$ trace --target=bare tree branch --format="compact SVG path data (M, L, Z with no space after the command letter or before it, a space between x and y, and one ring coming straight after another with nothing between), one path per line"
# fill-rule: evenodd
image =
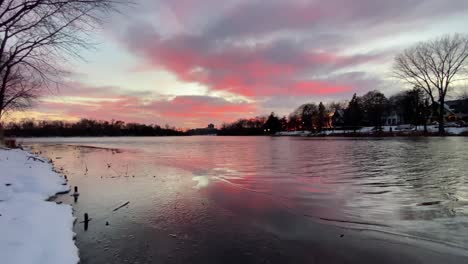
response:
M420 43L407 49L400 54L396 56L393 68L395 77L415 87L419 87L425 91L431 99L434 106L437 104L438 108L437 112L439 124L439 132L444 134L444 123L445 99L449 89L453 88L455 82L467 78L468 60L468 37L460 34L456 34L451 36L449 35L430 41ZM435 96L437 94L437 101Z
M104 15L117 11L118 6L131 4L131 1L121 0L0 0L0 120L4 111L20 108L27 106L50 84L57 84L64 71L60 69L59 62L65 60L67 56L81 59L80 50L92 48L93 44L88 34L102 23Z

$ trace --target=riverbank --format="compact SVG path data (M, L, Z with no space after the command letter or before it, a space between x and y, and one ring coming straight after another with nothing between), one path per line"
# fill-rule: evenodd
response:
M74 243L73 223L75 219L72 214L72 209L71 205L59 204L48 200L57 194L69 192L70 188L63 177L54 171L50 163L40 157L18 149L0 149L0 263L28 264L32 263L57 264L74 264L79 262L78 250Z
M359 129L355 130L344 130L340 129L332 130L325 130L320 132L302 131L288 131L278 132L274 135L279 136L301 136L324 137L328 136L337 137L386 137L401 136L406 137L410 136L414 137L423 136L440 136L437 126L432 125L427 127L427 134L422 126L415 128L406 129L396 126L384 126L381 131L374 130L374 127L363 127ZM445 136L468 136L468 127L446 127L445 129L446 133Z

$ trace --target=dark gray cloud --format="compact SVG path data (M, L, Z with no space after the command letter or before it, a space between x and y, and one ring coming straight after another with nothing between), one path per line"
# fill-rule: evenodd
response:
M441 0L360 0L356 1L340 0L331 0L323 1L319 0L301 1L248 1L234 7L230 10L207 30L207 34L221 38L234 38L242 36L256 36L264 34L269 34L280 31L305 31L314 33L327 32L352 32L358 34L376 26L381 29L408 30L408 26L419 25L421 21L430 22L437 19L465 12L468 8L468 1L462 0L453 0L449 1ZM398 29L395 25L399 25Z

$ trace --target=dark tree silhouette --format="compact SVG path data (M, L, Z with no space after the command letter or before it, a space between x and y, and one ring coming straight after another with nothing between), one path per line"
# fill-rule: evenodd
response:
M239 119L238 121L228 124L227 123L223 124L221 128L217 134L223 136L228 135L236 135L240 136L249 135L264 135L264 125L266 121L266 117L255 117L257 118L245 119Z
M320 102L318 108L318 113L317 128L320 132L323 128L327 128L328 127L329 119L329 115L327 110L325 106L322 102Z
M364 95L361 99L364 112L366 118L368 122L376 128L381 131L384 120L384 116L387 111L388 107L388 101L384 94L378 91L371 91Z
M83 119L75 123L68 123L60 121L43 121L37 122L33 120L27 120L17 123L10 123L6 125L5 133L9 136L26 137L60 137L83 136L176 136L183 135L184 133L173 128L162 128L157 125L149 125L134 123L126 123L122 121L99 121L87 119Z
M290 131L294 131L301 130L302 128L302 122L300 118L301 117L294 113L292 113L291 115L290 113L288 124L288 130Z
M302 129L310 131L313 131L315 128L315 124L317 120L318 116L318 108L316 104L312 103L308 103L301 106L295 111L300 113L302 124Z
M437 113L439 125L439 134L445 134L444 125L445 103L447 93L455 81L466 78L468 65L468 37L460 34L456 34L452 36L448 35L431 41L421 42L414 46L405 50L395 58L394 71L396 77L416 87L423 89L429 97L433 105L437 105L438 109Z
M363 111L360 100L357 96L358 95L354 94L346 109L344 114L345 118L344 122L346 126L354 130L354 132L362 125L363 115Z
M284 116L280 119L281 125L281 131L287 131L288 129L288 121L286 116Z
M269 116L267 120L264 125L264 130L266 134L274 134L282 130L282 124L280 120L275 114L273 111Z
M422 89L416 87L411 90L404 91L397 94L393 96L389 99L392 110L394 111L403 118L405 122L413 125L418 126L423 125L425 129L425 132L427 132L427 122L431 114L431 108L427 97L425 93Z
M431 113L431 108L429 104L428 98L426 98L424 91L420 88L416 87L411 90L405 92L405 98L403 102L402 102L404 110L409 122L410 123L416 126L423 125L425 128L425 132L427 132L427 122Z

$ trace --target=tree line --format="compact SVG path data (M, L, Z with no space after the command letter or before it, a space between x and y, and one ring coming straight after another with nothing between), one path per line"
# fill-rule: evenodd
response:
M240 119L232 123L222 125L219 135L256 135L273 134L280 131L304 131L320 132L324 130L357 130L363 127L373 127L377 131L382 131L383 125L397 125L401 123L416 126L423 126L427 133L427 124L438 123L439 105L431 102L423 89L416 87L410 90L400 92L387 98L382 92L376 90L368 92L361 96L354 94L349 102L313 103L307 103L300 106L287 116L280 117L273 113L266 117L259 117L248 119ZM468 113L468 96L460 96L457 111ZM444 118L456 120L454 116L450 116L444 107L443 114ZM464 121L468 122L466 116Z
M322 103L307 103L298 107L287 116L281 117L272 112L269 116L263 116L252 118L243 118L231 123L224 123L220 129L207 129L211 134L240 136L273 134L282 131L305 131L320 132L326 130L357 130L365 126L371 126L380 131L384 125L402 123L425 127L436 120L439 108L437 104L431 104L430 100L422 89L416 87L410 90L400 92L387 98L382 92L376 90L368 92L361 96L354 94L349 101ZM135 123L126 123L122 121L99 121L86 118L76 122L52 121L37 121L30 119L26 119L19 122L11 122L4 125L6 136L25 137L42 137L103 136L176 136L204 134L192 130L184 131L167 125L163 127L154 124L150 125ZM459 97L455 110L464 113L468 113L468 92ZM468 114L464 121L468 122ZM401 119L391 121L396 117Z
M24 120L18 123L11 122L5 126L5 136L28 137L57 137L90 136L96 137L103 136L180 136L186 133L168 125L162 127L158 125L150 125L135 123L126 123L122 121L100 121L88 119L83 119L74 123L59 121L44 121Z

